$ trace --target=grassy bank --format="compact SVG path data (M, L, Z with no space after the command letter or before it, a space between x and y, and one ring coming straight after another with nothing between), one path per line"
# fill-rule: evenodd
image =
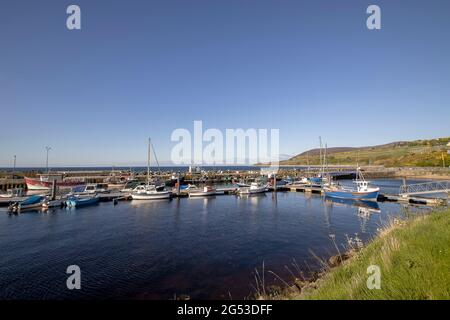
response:
M379 236L367 246L353 255L338 266L328 271L314 283L306 286L301 290L289 290L276 298L285 299L450 299L450 210L436 212L410 220L392 225L381 232ZM368 276L367 269L371 265L378 265L381 270L381 289L375 289L369 290L366 285Z

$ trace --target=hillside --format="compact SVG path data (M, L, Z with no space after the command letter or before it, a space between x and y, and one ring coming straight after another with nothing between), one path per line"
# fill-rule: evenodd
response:
M442 158L443 153L446 167L450 166L450 156L447 152L450 147L446 147L450 141L450 137L445 138L441 138L428 140L404 141L375 146L369 146L356 148L350 147L342 147L328 148L327 153L327 163L334 165L355 165L358 159L359 165L382 165L388 167L400 167L404 166L423 167L442 167L443 163ZM282 165L305 165L309 162L310 165L320 165L320 149L312 149L291 158L291 159L279 162Z

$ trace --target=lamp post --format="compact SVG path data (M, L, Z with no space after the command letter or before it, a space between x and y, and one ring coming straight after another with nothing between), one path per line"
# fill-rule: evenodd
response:
M16 155L14 155L14 159L13 172L13 180L15 176L16 166Z
M49 152L52 148L48 146L45 147L46 151L46 166L47 174L49 173L48 160L49 156Z

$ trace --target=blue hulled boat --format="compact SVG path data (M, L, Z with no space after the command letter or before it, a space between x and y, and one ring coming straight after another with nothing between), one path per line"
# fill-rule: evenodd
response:
M378 187L369 187L369 181L365 180L359 168L357 170L357 177L354 183L356 184L356 188L351 188L333 184L329 186L324 187L324 191L326 196L335 198L357 200L363 200L376 201L380 190Z
M98 195L93 195L95 196L82 196L84 197L78 196L73 196L66 201L67 206L70 207L79 207L84 206L93 205L98 203L100 199Z
M25 200L24 201L18 202L11 204L9 208L9 212L18 212L33 209L40 209L42 206L42 201L46 198L43 196L38 195L34 195L29 197Z

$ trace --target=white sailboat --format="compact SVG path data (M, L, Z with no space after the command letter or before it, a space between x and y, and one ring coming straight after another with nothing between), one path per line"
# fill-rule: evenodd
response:
M150 168L151 146L151 140L149 137L148 146L148 150L147 173L147 185L138 185L132 192L131 196L133 200L147 200L168 199L171 197L171 192L163 190L158 191L155 185L150 185Z

